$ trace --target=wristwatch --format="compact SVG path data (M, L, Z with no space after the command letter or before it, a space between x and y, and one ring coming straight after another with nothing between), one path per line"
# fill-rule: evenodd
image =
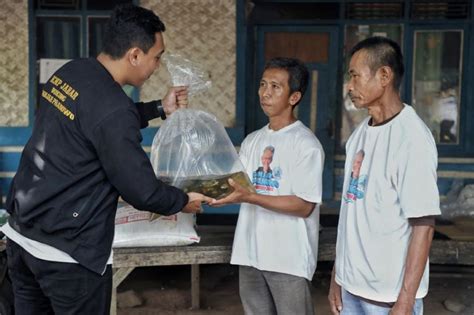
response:
M166 114L162 105L162 101L160 100L158 100L157 103L157 109L159 117L163 120L166 120L167 117Z

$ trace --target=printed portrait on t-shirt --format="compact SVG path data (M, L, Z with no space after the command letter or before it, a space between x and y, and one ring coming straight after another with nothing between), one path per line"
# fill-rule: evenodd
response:
M361 175L360 172L363 160L364 160L365 153L362 149L356 153L353 160L352 169L350 180L349 187L345 196L344 197L345 202L350 203L354 202L358 199L363 199L365 194L365 190L367 179L367 175Z
M258 193L264 194L268 194L273 191L279 187L279 181L281 177L281 170L278 166L273 168L270 166L273 161L273 159L275 152L275 148L272 146L268 146L263 149L262 155L260 159L261 165L253 173L253 177L252 181Z

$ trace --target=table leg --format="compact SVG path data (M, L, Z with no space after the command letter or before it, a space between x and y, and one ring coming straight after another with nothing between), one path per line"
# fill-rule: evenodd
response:
M199 264L194 264L192 265L191 266L191 298L192 304L191 309L195 310L200 308L200 277Z
M133 267L130 267L126 268L114 268L113 276L112 293L111 302L110 315L116 315L117 313L117 288L120 284L135 268Z

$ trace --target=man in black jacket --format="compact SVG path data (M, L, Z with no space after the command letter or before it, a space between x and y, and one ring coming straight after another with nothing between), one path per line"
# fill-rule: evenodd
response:
M40 102L32 135L24 149L18 170L11 186L6 205L11 217L3 229L9 240L7 246L9 269L14 289L16 314L109 314L112 280L112 245L114 233L114 220L119 195L135 208L169 215L179 212L199 212L201 203L210 202L211 198L195 193L187 193L157 180L148 158L140 145L141 140L140 127L146 126L148 120L160 116L164 118L179 106L187 104L186 88L173 88L163 100L162 108L159 102L134 104L122 90L124 84L140 87L159 66L160 58L164 51L163 33L165 26L151 10L129 5L115 8L108 25L104 40L104 49L96 59L80 59L69 62L52 76L40 92Z

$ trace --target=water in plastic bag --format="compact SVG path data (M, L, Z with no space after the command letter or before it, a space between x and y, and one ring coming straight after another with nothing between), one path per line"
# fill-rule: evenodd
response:
M181 184L180 185L185 192L197 192L216 199L220 199L229 195L234 189L229 185L228 180L232 179L240 185L243 186L252 191L252 187L248 187L250 184L247 176L245 172L241 171L235 173L223 175L214 175L193 177L193 176L180 180ZM171 178L166 178L162 177L161 180L170 184L171 184L172 180Z
M166 182L187 192L198 192L213 198L220 199L230 194L234 190L228 183L228 179L232 178L238 183L250 191L255 191L247 175L235 149L222 124L212 115L203 111L191 109L180 109L172 114L161 127L154 138L151 150L151 161L157 177Z

